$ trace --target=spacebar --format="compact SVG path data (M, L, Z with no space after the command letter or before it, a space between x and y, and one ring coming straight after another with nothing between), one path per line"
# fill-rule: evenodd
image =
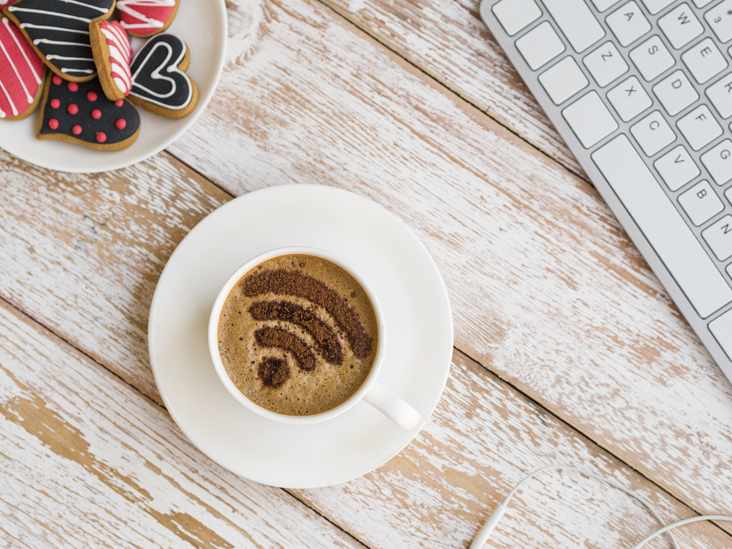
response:
M732 290L662 189L626 136L620 135L590 155L593 160L631 216L699 315L705 318L732 300Z

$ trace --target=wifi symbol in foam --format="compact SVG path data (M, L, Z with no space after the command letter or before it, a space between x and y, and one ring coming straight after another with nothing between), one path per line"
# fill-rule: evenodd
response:
M258 301L249 307L248 312L256 321L280 321L297 325L312 336L314 347L295 334L281 327L262 326L255 331L254 336L258 345L269 348L278 348L293 354L300 369L306 372L313 371L317 364L315 349L326 362L335 365L342 365L345 354L338 335L334 329L313 311L295 303L282 300ZM250 275L242 281L241 288L244 295L251 298L270 294L303 298L327 311L345 337L354 356L361 360L370 353L372 342L357 312L350 307L343 297L319 280L301 273L283 270L265 270Z

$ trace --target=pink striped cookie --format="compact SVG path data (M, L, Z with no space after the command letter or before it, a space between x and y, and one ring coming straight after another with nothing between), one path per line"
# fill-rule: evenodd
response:
M90 38L94 60L96 65L102 87L106 96L111 100L117 100L122 99L128 95L132 87L130 65L132 58L132 50L128 35L118 21L102 21L90 23Z
M35 109L41 96L44 73L44 63L15 24L7 18L1 18L0 23L0 118L12 120L18 120L29 116Z
M121 24L132 36L143 37L148 37L163 32L169 27L176 15L180 0L118 0L116 5L120 13Z

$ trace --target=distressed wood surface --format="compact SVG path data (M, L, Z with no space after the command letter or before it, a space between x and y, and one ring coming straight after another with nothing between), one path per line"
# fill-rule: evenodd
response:
M0 297L18 309L0 308L0 477L11 489L0 494L0 538L19 546L91 546L99 540L118 546L277 546L466 547L488 513L525 471L554 461L583 465L639 490L668 521L702 512L732 512L732 388L716 368L593 189L565 169L574 165L531 102L476 20L477 2L329 2L343 17L317 0L283 2L230 1L228 62L214 101L194 127L167 152L129 169L93 176L59 174L37 169L0 151ZM293 492L260 487L221 470L186 441L161 407L148 362L146 340L147 314L157 278L176 245L200 219L233 196L268 186L293 182L333 185L366 195L403 217L432 253L448 285L455 320L456 346L493 373L457 353L448 387L432 421L405 451L374 473L338 487ZM522 491L494 536L493 546L622 547L650 532L655 525L643 510L620 493L586 480L551 474ZM700 525L679 536L684 547L730 547L732 539L714 526ZM472 56L494 56L494 67L476 73L491 85L469 93L465 86ZM454 39L465 25L472 28L466 53ZM449 68L450 47L456 51L454 81L440 73Z
M39 547L204 547L208 548L271 547L360 547L359 543L282 490L249 482L220 467L190 445L164 409L26 317L0 301L0 463L3 485L0 495L0 539L4 548Z
M422 0L415 2L408 0L320 0L446 87L545 153L553 157L576 173L584 172L532 96L492 35L484 25L479 14L479 0Z

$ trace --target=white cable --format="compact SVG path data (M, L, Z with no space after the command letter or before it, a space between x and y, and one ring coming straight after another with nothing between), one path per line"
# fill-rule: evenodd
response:
M534 476L544 471L561 469L564 470L577 472L586 476L607 484L623 492L636 500L644 506L662 526L665 523L652 507L639 496L614 481L576 467L560 465L551 465L535 470L525 477L516 485L496 508L476 536L470 546L470 549L481 549L489 537L498 522L505 512L508 502L523 484ZM669 532L669 536L672 540L674 549L679 549L673 534ZM639 549L641 545L651 538L651 537L645 539L638 545L631 549ZM663 529L657 532L653 536L659 535L667 531ZM670 530L670 527L665 527Z
M630 549L639 549L649 541L660 535L678 527L686 525L691 523L703 521L713 521L711 520L732 522L732 517L721 515L706 515L704 516L697 516L682 520L668 525L662 528L650 535L634 546Z

